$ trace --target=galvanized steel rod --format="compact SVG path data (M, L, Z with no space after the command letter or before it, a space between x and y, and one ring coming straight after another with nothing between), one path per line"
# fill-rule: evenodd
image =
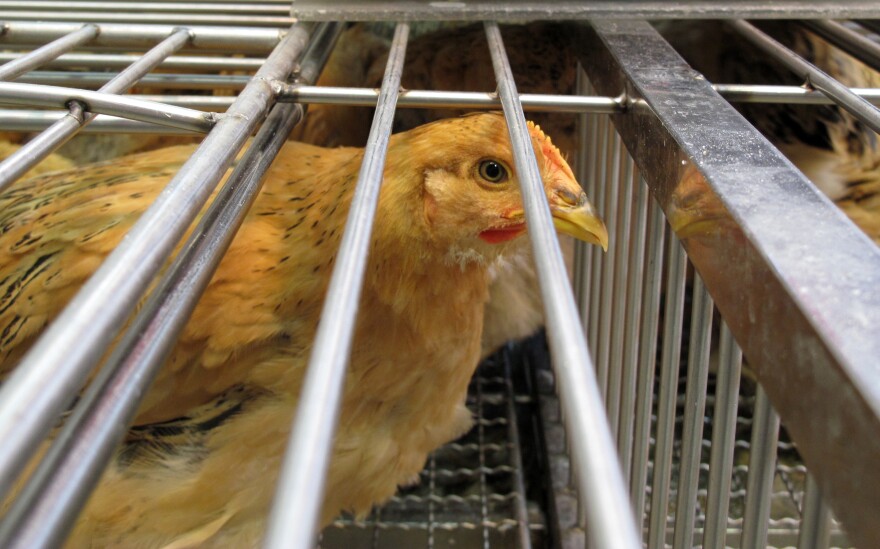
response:
M628 273L625 292L626 298L625 320L621 344L624 348L621 367L622 372L618 435L618 450L625 477L630 486L633 480L632 475L633 451L634 442L633 437L635 423L640 341L640 319L642 315L642 291L645 266L645 247L649 193L643 179L634 171L633 190L633 216L632 227L628 239L630 243Z
M275 48L284 35L285 29L207 26L196 25L187 27L193 34L193 46L201 50L230 49L242 54L249 53L267 54ZM129 23L100 23L100 34L92 43L97 46L108 46L116 48L142 48L145 42L158 42L179 28L180 24L155 24ZM83 23L39 21L21 21L3 20L3 40L4 46L16 44L43 44L75 31L81 27Z
M141 23L167 24L172 19L181 24L214 25L232 25L246 27L264 27L285 28L297 20L290 17L274 16L257 16L183 13L177 14L145 13L136 13L136 19ZM68 21L100 23L114 23L123 24L132 19L132 14L128 13L50 11L11 11L0 11L0 18L7 21Z
M685 547L693 544L697 497L703 437L703 428L707 395L712 324L713 301L704 285L701 277L696 272L693 276L691 326L688 357L687 382L685 393L679 479L678 486L673 543L673 547Z
M163 68L179 70L192 69L207 71L257 71L265 60L260 58L246 58L211 56L189 56L180 55L168 57L159 65ZM96 53L66 53L41 64L46 68L78 68L87 67L93 70L99 68L123 68L135 62L140 56L132 54ZM13 52L0 52L0 62L7 63L23 58L25 54Z
M584 185L588 197L593 196L588 187L592 178L588 174L592 168L595 161L595 145L596 117L582 113L577 116L577 129L578 147L575 160L574 168L577 179ZM585 330L589 306L589 294L590 278L589 274L590 248L586 243L576 240L573 244L574 249L573 268L573 281L575 296L578 306L581 322ZM578 66L576 76L576 89L579 94L589 93L589 85L581 68Z
M598 305L598 337L596 345L596 361L597 379L606 409L610 411L609 378L610 334L613 303L614 269L615 265L614 256L620 237L617 233L617 209L621 175L621 155L622 143L610 120L608 120L609 130L605 178L602 183L605 189L601 203L598 207L608 229L609 254L604 254L601 269L601 284Z
M590 309L587 336L594 365L598 364L598 354L600 306L600 302L603 289L602 276L604 262L609 260L605 254L594 253L591 265ZM607 191L606 179L609 163L607 153L611 148L610 140L614 132L612 123L607 118L599 122L599 136L596 144L597 152L597 160L594 170L594 177L591 184L595 193L592 197L596 209L604 215L604 209L605 195Z
M815 66L811 64L772 38L744 20L736 19L727 23L740 34L800 77L805 79L808 85L820 91L876 132L880 132L880 109L872 105L864 99L851 92L848 88Z
M864 63L874 69L880 71L880 44L837 22L830 20L820 20L800 20L796 22L807 28Z
M66 108L70 102L78 102L87 105L90 112L106 114L195 131L207 131L212 127L217 117L213 114L139 99L132 96L120 96L102 92L29 84L2 82L0 86L0 103L43 107Z
M0 524L0 546L26 548L59 546L126 431L148 388L193 310L261 188L264 175L293 128L303 117L301 105L276 105L168 271L125 333L57 436L46 456ZM322 63L333 43L320 40L327 35L338 36L342 23L324 23L315 33L303 62L316 58Z
M88 24L75 31L52 42L7 62L0 67L0 80L10 80L33 69L53 60L64 53L95 38L99 33L99 28L94 25Z
M330 281L302 388L291 435L287 448L264 543L266 549L312 549L317 528L334 435L339 415L340 400L348 363L372 229L382 181L386 153L392 126L410 26L402 23L397 25L382 83L381 99L375 113L337 259Z
M807 474L802 507L802 518L799 529L797 549L827 549L830 544L830 530L831 516L829 508L824 502L819 487L812 474Z
M84 126L89 124L98 114L84 112L84 106L79 102L69 103L70 115L61 118L36 139L27 143L0 163L0 192L9 185L76 134ZM164 59L184 46L191 39L188 31L182 29L177 31L150 50L134 63L114 77L97 92L108 94L117 94L127 90Z
M610 328L608 374L609 385L606 408L608 412L610 425L616 441L620 436L620 410L624 347L630 344L624 340L626 305L629 298L626 292L629 265L627 260L630 253L633 188L639 182L634 162L621 142L621 171L616 208L617 220L617 245L613 253L614 273L613 277ZM627 470L625 462L621 459L621 466ZM624 477L628 478L628 473L624 472Z
M655 448L648 542L648 549L664 549L665 545L669 493L675 430L674 425L680 364L680 356L684 302L686 265L686 255L678 239L670 234L667 250L667 281L665 295L664 327L663 332L660 389L657 410L657 431Z
M71 403L91 370L101 357L153 278L199 211L243 144L266 113L273 96L269 81L285 77L294 68L296 59L305 46L308 36L307 29L295 24L271 55L250 86L240 95L230 111L231 115L221 120L155 201L33 346L0 389L0 437L4 442L0 449L0 500L7 494L15 478L63 409Z
M81 133L145 133L187 135L198 135L199 132L191 131L104 115L100 115L92 123L82 128ZM25 132L38 132L46 129L63 117L69 116L69 113L54 111L0 109L0 130L5 130ZM221 105L202 105L183 103L189 107L212 107L218 109L229 108Z
M779 417L773 408L763 387L758 384L753 417L749 459L749 467L741 542L741 547L766 547L769 523L771 498L776 465L779 425Z
M832 99L820 92L799 86L728 84L712 84L713 89L730 102L741 103L773 103L811 105L831 105L836 104ZM875 105L880 105L880 89L874 88L848 88L852 93Z
M145 76L140 83L143 86L161 87L166 89L211 90L223 89L228 90L239 90L244 88L250 80L250 76L242 75L178 74L158 73ZM78 72L52 71L34 71L19 78L18 83L55 86L63 86L71 88L92 88L99 87L107 83L111 79L112 74L100 71Z
M269 4L260 2L241 4L205 2L147 2L93 1L7 0L1 0L0 9L53 11L62 10L126 12L134 14L141 12L164 13L174 14L180 12L184 13L233 14L237 13L267 15L289 15L289 5L277 4Z
M707 490L703 545L707 549L724 549L727 530L729 503L734 461L736 434L738 399L742 366L742 353L735 341L726 323L722 321L720 331L719 365L716 378L715 401L712 424L713 424L709 466L709 477Z
M650 445L657 343L659 322L665 236L667 231L664 215L655 201L649 199L649 203L646 224L648 230L645 257L646 268L642 286L642 311L639 322L638 363L640 365L637 376L635 416L630 484L630 496L639 524L639 532L641 536L647 488L648 465ZM644 194L649 195L649 191L645 187Z
M522 187L524 207L547 320L547 332L560 393L578 486L587 517L587 536L594 547L636 548L640 546L621 471L595 379L592 374L588 349L577 319L577 311L547 204L526 121L519 103L512 74L497 23L485 22L490 52L513 148L515 164Z

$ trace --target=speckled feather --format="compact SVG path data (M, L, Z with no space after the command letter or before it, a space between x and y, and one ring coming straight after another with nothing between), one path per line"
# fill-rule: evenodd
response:
M69 547L251 547L259 541L302 381L302 377L362 157L361 148L325 149L290 141L269 170L264 187L138 413L136 422L78 523ZM504 186L480 185L474 165L487 157L514 166L502 116L483 114L444 121L392 136L360 308L322 516L325 523L344 508L361 514L393 494L397 486L415 479L430 451L463 433L472 422L464 403L467 385L478 360L489 265L513 244L488 245L478 233L503 221L503 213L522 207L514 172ZM29 344L119 240L194 149L185 145L28 180L0 197L0 277L3 368L8 371ZM531 130L551 203L559 200L550 188L579 190L563 160L538 129Z

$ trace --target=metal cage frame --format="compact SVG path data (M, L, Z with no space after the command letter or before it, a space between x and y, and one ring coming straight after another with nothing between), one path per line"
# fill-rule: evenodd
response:
M396 106L502 109L509 125L547 320L547 332L582 530L590 547L690 546L696 543L695 514L714 309L723 316L714 420L702 542L706 547L724 547L742 354L746 355L760 382L755 405L747 498L739 543L743 547L766 546L771 483L781 415L810 470L798 547L826 547L830 517L822 493L859 547L880 547L880 531L871 524L880 505L880 370L880 251L727 101L837 103L875 131L880 129L879 90L849 90L738 17L819 19L803 23L847 51L876 64L877 44L860 42L827 18L880 18L877 3L755 2L560 2L446 3L350 1L332 9L318 1L294 1L294 15L323 24L295 22L285 1L244 7L229 2L195 3L55 2L0 2L0 45L48 44L29 53L0 55L0 103L67 110L0 110L1 127L27 131L50 127L0 165L1 190L80 130L208 134L196 153L0 387L0 497L6 496L31 455L75 397L251 133L260 129L235 171L82 397L28 487L0 524L0 546L45 547L60 544L124 432L125 425L208 281L260 186L260 177L310 102L377 106L365 157L320 323L264 546L273 548L312 547L328 461L387 146ZM399 89L410 24L398 22L381 90L313 86L340 31L342 19L483 20L498 85L497 93ZM577 247L573 288L569 283L527 133L524 109L579 113L581 130L580 177L609 225L610 251L605 257L586 247ZM813 86L712 85L690 67L644 18L695 16L719 17ZM577 96L518 94L496 21L506 19L571 19L573 44L585 74ZM667 524L687 265L695 270L675 518L671 532ZM163 86L221 86L240 91L237 98L121 95L138 82ZM257 70L252 79L233 75L202 79L147 73L161 64L182 69ZM124 69L116 76L35 71L96 62ZM657 341L661 343L654 457L649 456ZM695 187L701 188L701 209L689 211L679 195ZM124 47L150 50L142 57L105 51ZM244 59L222 57L230 47L250 55ZM692 231L698 222L711 222L712 231ZM99 92L73 89L99 81ZM217 55L177 55L188 48ZM653 481L647 501L649 461ZM67 54L82 45L94 51Z

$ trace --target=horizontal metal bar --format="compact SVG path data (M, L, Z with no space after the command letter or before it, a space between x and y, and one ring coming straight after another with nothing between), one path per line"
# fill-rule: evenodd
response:
M755 19L830 18L880 18L880 6L872 0L857 0L846 2L829 2L821 0L778 0L771 2L756 0L698 0L683 2L672 2L660 0L630 0L622 2L618 0L552 0L537 2L533 0L509 0L502 2L490 0L424 2L420 0L403 0L395 2L384 0L343 0L330 3L325 0L293 0L292 15L306 21L340 20L351 21L423 20L512 21L547 19L558 20L587 19L708 19L745 17Z
M788 68L806 81L808 86L817 89L827 95L839 105L876 132L880 132L880 110L861 98L855 95L845 86L838 81L805 60L772 38L744 20L736 19L728 22L731 27L752 43Z
M285 454L264 544L265 549L311 549L314 545L334 437L338 421L342 392L354 334L355 323L367 262L373 225L383 177L386 153L391 133L409 32L408 24L399 23L396 27L382 83L380 100L374 116L335 265L331 276L298 402L292 431Z
M247 71L254 72L266 61L261 58L247 58L191 55L189 56L170 56L160 64L161 68L179 70L219 71ZM44 68L62 68L117 69L126 67L137 60L141 56L132 54L96 53L92 54L82 53L67 53L43 64ZM7 63L23 56L25 54L12 52L0 52L0 63Z
M76 11L94 11L127 12L140 13L144 12L161 13L178 13L233 14L238 13L250 15L280 15L287 16L289 12L289 5L260 3L235 3L185 2L176 3L163 2L78 1L22 0L0 0L0 10L24 10L51 11L57 10Z
M774 103L812 105L832 105L836 103L821 92L797 86L755 85L743 84L715 84L711 86L723 97L733 103ZM880 88L849 88L852 93L875 105L880 105Z
M0 67L0 80L10 80L37 67L41 66L54 59L65 52L70 50L95 38L100 31L96 25L84 25L83 27L30 52L19 56L15 59L7 62Z
M190 47L195 49L216 50L224 50L242 54L267 54L274 48L285 34L284 29L278 29L192 25L186 27L194 35ZM98 46L109 46L115 48L149 48L181 27L179 23L173 23L153 25L127 22L129 23L103 23L99 25L100 33L91 44ZM82 23L38 21L5 21L1 18L3 31L0 35L0 45L23 44L43 44L75 31L81 27Z
M68 21L86 23L123 23L135 19L141 23L154 24L209 25L219 25L284 28L296 20L290 17L200 14L180 13L159 14L153 13L127 13L44 11L18 11L6 10L0 12L0 20L11 21Z
M422 90L402 90L398 101L399 107L497 109L501 107L501 103L496 93L482 92L436 91ZM379 93L377 89L290 85L281 83L279 89L279 101L366 106L374 106ZM575 96L533 94L521 94L520 99L525 109L535 111L558 112L583 112L604 113L619 112L622 108L620 99L605 97Z
M133 96L119 96L100 92L40 85L0 82L0 103L33 106L64 108L74 101L84 104L89 112L112 115L194 131L208 131L218 121L218 115L195 110L137 99Z
M495 75L514 154L514 160L522 189L524 207L547 324L547 333L568 431L574 471L587 519L587 536L594 547L636 548L641 547L614 444L593 370L584 334L581 328L573 295L555 231L528 129L519 101L512 73L497 22L486 22L485 27Z
M246 86L251 76L245 75L171 74L156 73L148 75L141 80L140 87L159 87L169 89L214 90L220 89L235 90L241 90ZM16 79L20 83L26 83L40 85L52 85L70 87L97 88L109 81L112 75L104 72L73 72L51 71L33 71Z
M594 22L593 27L576 26L577 54L600 95L626 92L633 104L626 115L612 118L659 203L665 211L725 319L839 518L843 521L856 547L880 547L880 529L873 527L875 511L880 505L880 392L880 336L880 291L880 250L697 73L646 22ZM858 440L859 452L852 452L852 441Z
M880 71L880 44L861 34L837 22L829 20L806 20L797 22L812 31L831 43L855 57L874 69Z
M0 448L0 499L4 499L15 479L65 407L71 403L88 375L102 356L154 277L161 267L253 130L267 112L274 93L267 81L284 78L294 69L296 59L306 44L309 31L299 26L293 26L246 90L242 93L225 118L221 120L146 212L139 219L125 237L35 343L0 389L0 437L4 441Z
M88 125L81 129L81 133L131 133L177 135L197 135L206 131L198 132L105 115L100 115ZM44 130L59 120L67 116L68 112L6 109L0 109L0 130L23 132L38 132ZM221 110L226 110L229 105L217 107Z

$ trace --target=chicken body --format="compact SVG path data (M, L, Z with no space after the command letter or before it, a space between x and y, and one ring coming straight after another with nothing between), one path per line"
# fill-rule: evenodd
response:
M266 175L264 187L138 413L135 423L77 524L69 547L250 547L259 543L302 382L305 368L364 151L354 148L326 149L290 141ZM503 116L482 114L439 122L391 137L322 514L325 523L343 509L363 514L417 476L429 452L466 431L472 422L464 403L468 382L477 363L490 264L514 247L524 228L522 205ZM22 182L0 198L0 277L6 290L0 300L3 368L7 370L120 239L194 149L185 145ZM559 153L539 129L532 126L532 135L551 209L558 226L577 237L605 245L608 237Z

